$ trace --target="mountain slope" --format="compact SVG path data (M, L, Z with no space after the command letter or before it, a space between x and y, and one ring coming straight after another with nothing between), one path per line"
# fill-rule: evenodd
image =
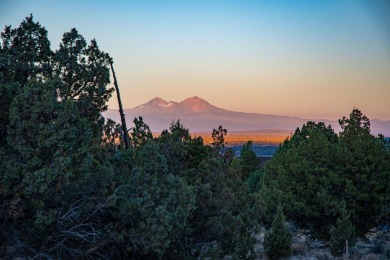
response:
M185 127L190 129L191 132L212 132L212 129L221 125L229 131L248 131L268 129L277 130L289 130L293 132L297 127L300 127L311 119L303 119L296 117L281 116L230 111L216 107L200 97L195 97L187 99L181 102L166 101L158 97L154 98L146 103L136 107L124 110L128 124L131 125L134 117L142 116L153 132L160 133L163 129L167 129L173 121L180 120ZM371 123L371 128L374 135L382 133L386 136L390 136L390 121L382 121L374 118ZM104 113L104 116L120 122L119 114L117 110L110 109ZM338 122L329 120L320 120L332 126L335 131L339 131L340 129Z

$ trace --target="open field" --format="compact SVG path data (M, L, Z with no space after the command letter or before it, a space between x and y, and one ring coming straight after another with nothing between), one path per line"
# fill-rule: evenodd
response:
M252 141L256 146L256 144L277 145L283 142L287 138L291 135L290 131L286 130L260 130L258 131L248 131L232 132L228 132L225 138L228 146L241 145L248 141ZM198 133L191 133L192 137L201 136L203 139L205 144L210 144L212 141L211 132L200 132ZM155 133L154 136L158 136Z
M290 131L280 130L261 130L259 131L248 131L232 132L228 132L225 138L228 146L235 145L242 145L248 141L252 141L254 145L255 144L260 144L277 145L281 143L285 140L290 136ZM205 144L210 144L212 141L211 133L196 133L192 136L201 136L203 139Z

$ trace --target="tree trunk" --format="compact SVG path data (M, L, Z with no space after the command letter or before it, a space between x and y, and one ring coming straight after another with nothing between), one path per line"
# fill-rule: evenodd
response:
M129 147L129 138L124 114L120 96L119 88L117 82L116 76L114 71L112 59L110 63L110 64L114 80L114 84L117 94L117 98L118 100L120 117L121 117L122 126L124 137L125 148L128 149Z

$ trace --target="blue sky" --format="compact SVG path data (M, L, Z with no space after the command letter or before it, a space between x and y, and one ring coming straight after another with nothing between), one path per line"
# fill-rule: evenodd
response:
M296 116L307 118L323 118L336 119L349 114L353 107L361 109L367 116L390 120L390 1L375 0L317 1L139 1L36 1L5 0L0 2L0 25L11 25L16 28L23 19L31 13L48 31L53 50L57 48L63 33L74 27L89 41L95 37L100 48L110 54L114 60L124 106L131 107L141 104L156 96L169 100L179 101L192 96L201 96L216 106L238 111ZM113 108L118 107L114 96L108 105Z

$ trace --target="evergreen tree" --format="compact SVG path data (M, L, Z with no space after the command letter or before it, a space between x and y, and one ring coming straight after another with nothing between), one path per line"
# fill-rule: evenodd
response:
M6 97L7 111L1 118L6 136L1 138L0 157L0 192L0 221L5 224L0 227L0 252L14 257L49 258L117 258L140 257L151 258L181 255L201 256L203 251L211 255L230 255L241 258L247 257L253 246L250 230L257 222L254 216L259 214L255 199L250 196L247 186L241 180L241 174L234 169L220 155L211 159L211 148L204 145L202 138L192 138L189 133L179 122L175 123L157 139L153 140L148 127L141 118L135 121L136 126L133 130L136 149L123 149L122 140L118 130L120 126L112 121L102 124L101 113L105 108L110 91L107 87L106 55L98 50L95 41L89 47L75 29L65 34L61 47L50 60L53 70L46 76L30 74L23 86L11 77L14 72L4 71L0 73L2 97ZM227 132L221 128L221 134L217 139L223 148L223 136Z
M234 150L230 147L226 149L223 157L224 161L227 165L231 165L232 161L233 163L234 157Z
M263 179L263 174L262 170L258 169L252 173L251 174L246 181L251 192L258 192L261 187L261 186Z
M18 28L11 28L11 26L6 26L4 30L1 34L0 51L0 74L3 74L2 82L7 83L17 83L18 87L22 88L27 84L30 79L35 78L45 79L51 77L52 71L52 66L50 63L53 57L53 53L50 48L50 42L47 36L47 30L38 22L34 22L32 14L24 19Z
M336 224L339 208L345 203L347 209L350 214L350 220L355 228L358 235L362 235L370 228L378 224L378 220L383 219L383 214L388 206L390 173L388 159L388 152L383 137L376 138L370 134L370 121L357 108L351 112L349 119L345 117L339 121L342 129L338 137L330 127L326 127L323 123L318 123L309 122L295 132L291 139L285 141L265 167L265 172L263 180L263 187L260 191L264 199L268 215L275 211L275 198L274 194L281 194L278 198L286 205L285 212L289 219L294 220L299 226L311 229L315 236L325 239L330 239L329 229Z
M355 227L358 234L361 235L377 223L375 222L382 207L381 199L390 192L388 185L390 174L388 168L386 148L380 138L376 138L370 134L370 120L357 109L353 109L349 118L344 118L340 120L340 124L343 130L340 134L340 141L335 158L338 165L336 172L341 180L339 184L342 189L342 193L336 193L335 196L340 197L344 199L348 210L351 214L351 220Z
M51 77L52 72L52 68L50 64L53 54L50 48L50 43L47 36L47 31L39 22L35 22L32 15L24 19L18 28L13 28L10 26L6 26L0 37L0 97L0 147L6 147L7 132L6 127L9 123L9 110L13 100L29 81L34 78L46 79Z
M63 192L70 183L82 179L81 175L88 165L87 161L92 144L92 132L87 122L80 117L76 105L70 101L61 102L57 100L57 91L62 85L61 81L53 80L42 82L32 80L27 84L19 95L15 98L10 110L10 122L8 126L8 144L14 149L9 151L8 158L9 165L15 165L19 167L8 167L2 176L1 183L7 193L20 203L20 209L32 210L29 214L34 214L45 207L45 204L54 205L61 201ZM20 167L18 171L13 171Z
M348 240L350 246L355 234L355 231L353 226L350 220L350 215L347 211L344 203L344 207L342 207L341 212L341 218L339 218L338 217L336 226L331 228L330 233L331 236L330 241L330 248L333 256L338 256L342 255L343 252L346 245L346 241Z
M225 129L221 126L219 126L218 129L213 129L212 136L213 141L211 144L212 147L214 151L215 156L223 156L225 149L226 142L225 141L225 137L227 134L227 130Z
M161 134L156 140L159 146L160 151L164 156L167 160L168 167L173 174L178 175L182 175L184 171L185 171L191 168L196 168L200 162L208 157L209 153L209 148L204 145L202 137L192 138L190 134L189 135L189 130L182 125L179 120L172 123L168 130L164 130Z
M122 129L121 125L110 119L108 119L105 123L103 127L103 135L102 146L106 148L108 152L113 153L114 153L119 149L123 148L124 142L124 138Z
M247 143L243 145L241 152L241 158L242 176L243 180L246 180L250 175L252 173L256 170L259 166L260 161L258 159L252 147L252 141L248 141Z
M63 100L73 100L77 105L81 116L93 124L94 136L100 136L104 120L101 113L107 109L107 103L114 89L107 86L110 82L110 73L109 69L111 60L108 54L101 51L98 46L96 40L92 40L89 46L81 34L74 28L69 32L64 33L59 49L54 53L53 62L54 75L62 80L65 87L59 90L59 98Z
M240 174L231 169L225 164L221 158L211 158L201 162L197 169L192 169L187 171L185 176L188 183L193 187L196 194L196 198L195 209L192 213L189 219L189 226L191 231L186 241L194 241L186 246L189 246L188 250L197 249L199 253L208 248L213 241L217 241L220 254L219 259L226 255L231 255L238 258L245 258L248 254L253 249L254 241L249 230L256 225L260 219L261 212L258 211L259 207L255 198L250 196L248 188L244 182L242 182Z
M98 256L103 247L102 240L108 239L103 234L109 227L100 213L106 213L106 196L112 192L113 184L113 170L104 151L100 146L102 139L102 114L111 91L106 88L109 81L109 74L106 62L107 55L99 51L95 41L80 54L74 47L83 42L77 40L61 47L61 55L56 57L50 49L50 43L47 38L47 31L38 23L34 22L32 15L24 20L18 28L7 27L1 35L2 41L0 48L0 100L2 107L0 119L0 154L1 158L0 193L1 204L0 211L0 222L4 224L0 229L0 253L8 254L7 248L15 248L11 258L26 257L39 258L43 257L56 258Z
M137 147L148 141L153 139L153 136L148 125L144 123L142 116L137 118L134 118L133 123L134 121L134 127L132 128L131 135L131 139L133 147Z
M267 215L276 213L276 205L281 202L285 205L285 212L289 219L296 221L301 227L308 228L315 232L317 236L328 239L330 226L335 223L335 215L332 197L333 188L338 179L334 172L335 150L337 146L337 137L331 129L327 128L321 123L317 124L310 121L302 127L302 130L297 130L290 140L286 141L278 150L271 160L266 164L264 177L263 179L265 187L261 191L267 205ZM273 194L279 194L277 197ZM269 198L273 200L268 202Z
M271 260L275 260L284 258L289 256L291 253L292 236L288 228L285 223L285 219L282 208L279 204L277 212L272 223L271 230L265 235L264 242L264 248L268 256Z
M166 163L164 156L159 153L157 144L151 142L147 142L140 147L135 157L135 166L128 184L120 188L115 198L116 202L114 216L116 223L123 229L119 232L126 240L126 245L134 257L140 254L149 258L162 257L171 245L175 243L187 226L187 219L194 206L195 199L193 193L190 188L179 176L175 176L170 173Z

